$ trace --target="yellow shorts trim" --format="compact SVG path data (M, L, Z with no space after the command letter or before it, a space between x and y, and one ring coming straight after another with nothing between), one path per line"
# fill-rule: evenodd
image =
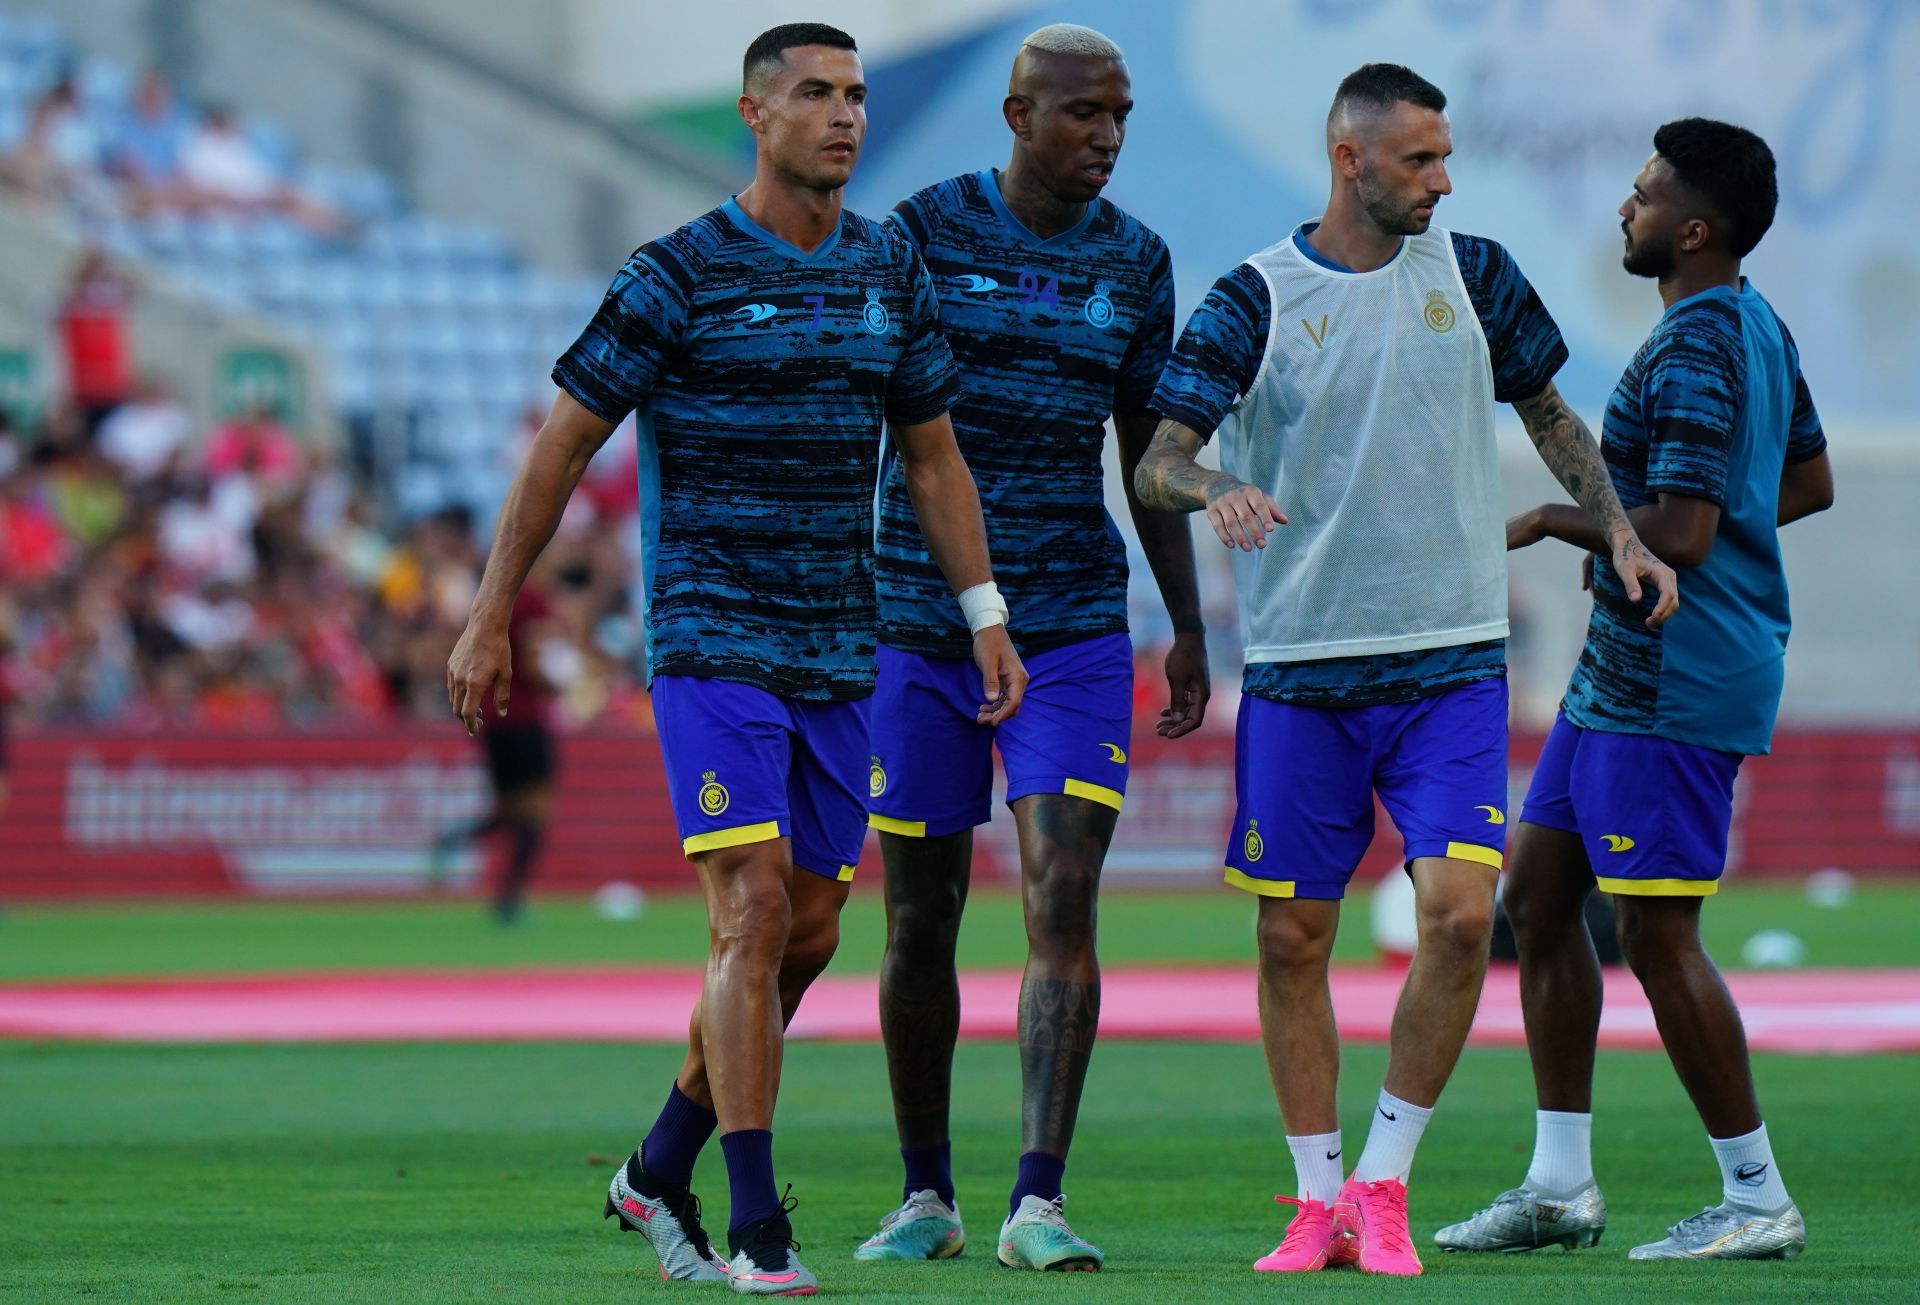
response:
M704 833L683 839L683 851L690 858L699 853L781 838L778 820L757 823Z
M852 865L843 865L840 869L836 877L838 882L849 882L853 880L856 872L856 866Z
M1227 884L1260 896L1276 898L1293 898L1295 894L1295 881L1273 881L1256 879L1233 867L1229 866L1224 868L1224 879Z
M1111 808L1116 811L1121 811L1123 804L1124 796L1120 791L1071 778L1063 780L1062 792L1066 795L1083 798Z
M1597 884L1601 891L1621 895L1650 896L1707 896L1717 894L1718 880L1695 880L1667 879L1645 880L1597 877Z
M870 812L868 822L870 827L881 832L920 838L927 837L926 821L907 821ZM845 878L851 878L850 868Z
M1503 867L1503 854L1498 850L1478 845L1450 841L1444 854L1446 858L1469 861L1490 866L1496 870Z

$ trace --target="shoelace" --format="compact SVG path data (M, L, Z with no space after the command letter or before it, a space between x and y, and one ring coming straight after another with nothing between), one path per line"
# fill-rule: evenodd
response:
M1384 1249L1398 1254L1409 1250L1410 1234L1403 1203L1392 1200L1390 1187L1385 1182L1368 1185L1361 1199L1365 1213L1366 1231L1370 1238L1377 1238Z
M1307 1236L1322 1236L1324 1232L1318 1225L1331 1220L1331 1211L1322 1204L1309 1202L1300 1198L1278 1195L1273 1199L1279 1203L1292 1205L1298 1208L1302 1217L1295 1217L1289 1225L1279 1249L1304 1249ZM1321 1205L1318 1213L1309 1209L1309 1204Z
M1073 1235L1064 1218L1064 1205L1066 1198L1064 1194L1046 1201L1037 1213L1039 1218L1051 1225L1056 1226L1063 1232Z
M763 1264L757 1251L787 1247L797 1253L803 1248L792 1236L790 1216L799 1203L791 1194L791 1184L788 1184L779 1205L777 1214L760 1221L751 1237L743 1244L743 1248L757 1264ZM783 1238L774 1231L782 1223L786 1228L786 1234Z
M701 1222L701 1200L688 1189L667 1192L662 1200L671 1215L680 1223L688 1241L703 1260L713 1261L715 1257L711 1242Z
M1731 1228L1739 1221L1718 1207L1705 1207L1700 1212L1681 1221L1668 1229L1669 1237L1676 1241L1685 1241L1684 1233L1697 1228L1702 1235L1723 1226Z

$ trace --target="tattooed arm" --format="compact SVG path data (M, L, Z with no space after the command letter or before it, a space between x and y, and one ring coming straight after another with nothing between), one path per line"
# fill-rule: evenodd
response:
M1217 537L1227 547L1248 551L1266 546L1266 536L1288 519L1265 492L1221 471L1201 467L1194 461L1204 441L1201 435L1176 421L1162 420L1135 471L1133 485L1140 504L1148 508L1180 512L1204 511Z
M1677 581L1672 569L1649 551L1618 498L1597 445L1582 419L1571 409L1550 381L1538 396L1513 404L1543 462L1584 511L1578 514L1563 505L1547 505L1512 519L1508 529L1509 548L1519 548L1551 535L1600 554L1609 555L1631 601L1640 601L1643 581L1658 589L1658 598L1646 623L1655 627L1669 618L1678 607Z

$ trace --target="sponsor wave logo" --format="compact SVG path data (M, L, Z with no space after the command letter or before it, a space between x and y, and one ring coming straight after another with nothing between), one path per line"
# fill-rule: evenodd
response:
M768 320L778 312L777 306L764 303L755 303L742 306L730 315L735 318L744 320L749 324L754 324Z

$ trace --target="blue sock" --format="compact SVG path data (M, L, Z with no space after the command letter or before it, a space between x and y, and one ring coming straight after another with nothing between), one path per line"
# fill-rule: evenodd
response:
M1035 1151L1021 1154L1016 1181L1010 1197L1010 1215L1017 1211L1024 1197L1032 1195L1048 1201L1061 1196L1065 1164L1065 1159L1042 1152Z
M951 1171L951 1141L934 1146L919 1148L900 1147L900 1151L905 1167L903 1201L917 1191L932 1189L950 1208L954 1202L954 1192Z
M779 1213L780 1201L776 1193L772 1155L772 1133L767 1130L741 1130L721 1135L721 1144L727 1166L731 1196L729 1227L730 1238L749 1225Z
M718 1125L715 1113L702 1108L682 1093L675 1081L665 1104L643 1142L643 1162L647 1173L668 1183L683 1185L690 1183L695 1160Z

